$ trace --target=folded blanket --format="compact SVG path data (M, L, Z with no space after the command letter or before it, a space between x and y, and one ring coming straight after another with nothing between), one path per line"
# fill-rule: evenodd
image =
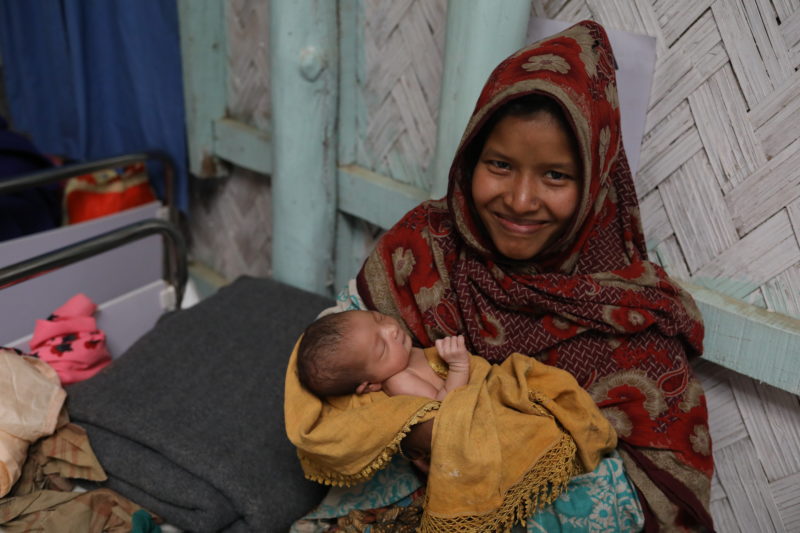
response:
M109 479L103 484L164 518L169 523L191 532L283 531L320 501L325 489L304 479L293 450L283 432L283 381L287 355L300 332L331 300L268 280L242 278L191 308L167 315L124 354L96 376L68 388L68 409L73 420L86 429L94 450Z
M381 392L320 400L301 386L295 370L296 348L287 370L285 413L288 437L296 445L303 469L309 478L328 484L348 484L368 478L388 463L410 426L435 414L431 467L428 477L427 496L420 531L507 530L556 498L572 476L594 469L605 454L616 446L616 433L589 396L568 373L517 353L499 365L492 365L480 357L472 356L469 384L452 392L441 402L406 396L390 397ZM435 357L435 349L425 350L429 359ZM441 366L440 359L431 366Z

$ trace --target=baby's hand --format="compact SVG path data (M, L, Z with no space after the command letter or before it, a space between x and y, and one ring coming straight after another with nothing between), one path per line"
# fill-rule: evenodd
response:
M435 341L435 346L441 358L449 364L456 362L463 362L468 360L469 354L466 349L463 335L447 337Z

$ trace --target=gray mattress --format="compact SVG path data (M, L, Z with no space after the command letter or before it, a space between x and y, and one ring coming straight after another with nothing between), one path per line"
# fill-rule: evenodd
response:
M86 428L95 452L110 478L105 484L167 520L171 524L188 531L286 531L292 522L321 501L325 488L305 480L283 426L283 382L289 354L302 329L333 301L269 280L243 277L190 309L168 314L114 363L92 379L68 387L68 410L73 421Z

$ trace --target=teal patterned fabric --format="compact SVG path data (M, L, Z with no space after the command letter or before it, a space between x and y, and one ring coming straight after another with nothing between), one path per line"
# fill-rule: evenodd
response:
M644 516L634 488L625 474L622 459L615 452L600 463L594 472L575 477L570 482L566 491L551 505L541 510L527 521L527 532L532 533L627 532L637 532L642 530L644 523Z
M644 516L634 488L625 474L621 458L615 452L603 460L595 471L573 478L562 495L551 505L544 508L528 519L526 527L516 526L514 532L543 533L625 533L642 531ZM332 488L317 508L293 525L291 533L320 533L330 525L330 520L346 515L351 511L373 509L389 505L407 505L411 502L409 497L421 484L407 461L396 457L389 466L367 482L348 488Z

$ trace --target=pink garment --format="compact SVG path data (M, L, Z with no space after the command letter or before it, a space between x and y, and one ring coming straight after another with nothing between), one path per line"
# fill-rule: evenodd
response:
M22 356L9 349L0 348L0 497L4 497L20 477L22 466L26 460L29 444L42 437L52 434L56 427L59 412L64 402L66 395L54 370L43 362L32 357Z
M63 386L90 378L111 362L105 340L105 334L97 329L96 321L93 315L97 307L86 295L79 293L60 307L46 320L37 320L33 336L30 342L30 348L32 353L52 366L57 373Z

